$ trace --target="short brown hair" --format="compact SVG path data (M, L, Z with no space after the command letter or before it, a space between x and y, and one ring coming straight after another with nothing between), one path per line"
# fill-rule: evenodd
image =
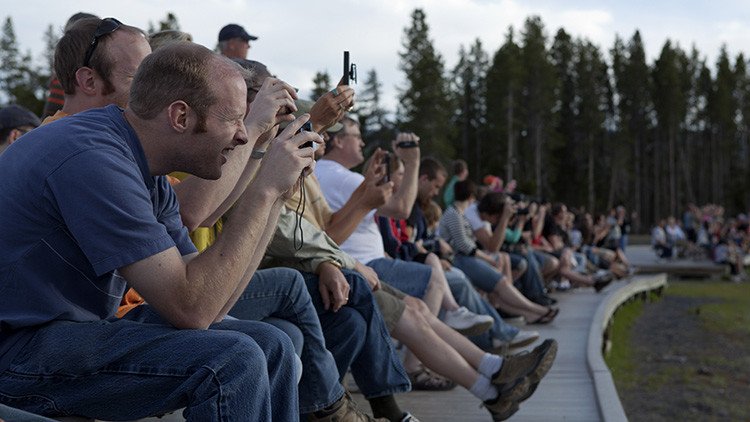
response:
M55 48L54 61L54 70L66 95L74 95L77 84L76 79L76 73L83 65L84 58L95 33L103 19L95 18L85 18L75 21L62 37ZM100 40L89 61L89 66L104 80L104 94L114 93L114 87L110 80L114 62L108 53L106 46L111 37L105 34ZM137 34L144 34L140 29L126 25L121 25L116 31L125 31Z
M235 64L204 47L198 44L186 42L178 42L165 45L146 57L138 68L131 86L129 107L138 117L147 120L153 119L165 108L179 99L194 109L199 119L199 129L205 122L209 107L219 102L217 95L210 79L223 76L210 73L217 65L217 60L225 60L232 65L227 68L238 69Z
M149 36L149 43L153 51L167 44L174 42L192 42L193 40L191 34L182 31L176 30L164 30L154 33Z
M447 173L445 168L437 159L430 157L426 157L421 160L419 168L419 176L425 175L431 180L435 180L438 176L440 174L447 177Z

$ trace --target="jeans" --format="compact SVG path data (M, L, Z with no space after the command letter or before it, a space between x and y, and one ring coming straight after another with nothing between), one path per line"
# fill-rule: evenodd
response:
M339 382L339 374L333 357L327 349L318 317L303 279L299 272L286 268L274 268L256 271L245 290L229 313L233 317L243 320L260 320L270 317L280 318L292 322L302 331L304 343L301 357L303 368L302 378L299 384L299 412L304 414L320 410L334 403L344 395L343 387Z
M483 260L474 256L469 256L460 254L456 254L453 261L453 265L465 273L474 286L485 292L492 292L500 281L503 275L500 271ZM509 273L507 276L511 276Z
M341 380L349 367L352 375L365 398L380 397L410 390L411 386L408 377L395 350L382 317L374 300L369 284L359 273L347 270L342 271L350 286L348 303L336 312L325 311L318 287L319 277L310 273L303 273L307 287L319 316L327 346L334 356Z
M482 315L490 315L493 319L493 325L487 332L481 335L468 337L472 342L480 348L487 350L492 349L492 339L496 338L502 341L509 342L518 334L519 329L504 322L493 306L481 297L462 271L453 266L450 270L445 272L446 278L452 294L458 304L465 307L472 312Z
M160 414L186 407L183 415L188 421L291 420L297 417L297 389L294 380L294 352L290 339L275 327L262 322L227 320L211 325L208 330L177 329L168 325L147 305L141 305L121 319L114 318L90 322L55 321L41 327L0 376L0 403L42 415L57 416L75 415L106 420L132 420Z
M540 264L536 257L532 252L524 255L516 254L511 254L511 258L515 257L526 260L527 268L525 272L518 280L514 281L514 286L526 297L533 302L538 303L542 303L546 295L543 278L540 269Z

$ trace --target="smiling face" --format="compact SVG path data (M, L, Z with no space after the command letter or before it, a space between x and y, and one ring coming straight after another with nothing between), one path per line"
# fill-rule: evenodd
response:
M191 173L201 178L214 180L221 177L223 164L227 162L227 157L236 146L244 144L248 141L244 123L244 118L247 106L246 99L246 85L239 73L235 71L227 73L224 77L216 78L212 82L214 92L218 94L218 102L210 106L202 123L194 110L190 112L194 122L190 140L186 147L191 149Z

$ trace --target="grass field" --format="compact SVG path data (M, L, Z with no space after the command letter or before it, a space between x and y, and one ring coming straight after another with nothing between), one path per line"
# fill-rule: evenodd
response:
M702 420L750 420L750 284L736 284L718 281L671 282L660 300L651 302L633 301L619 308L609 335L614 346L605 358L610 368L627 414L631 420L685 420L698 418Z

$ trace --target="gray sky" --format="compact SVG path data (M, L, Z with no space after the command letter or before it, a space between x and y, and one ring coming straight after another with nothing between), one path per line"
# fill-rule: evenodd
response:
M185 0L181 1L141 0L115 1L93 0L50 1L32 0L18 1L0 0L3 11L1 17L12 16L20 46L23 51L30 49L37 58L43 49L42 35L50 23L59 30L71 14L81 11L94 13L102 17L113 16L128 24L147 29L149 21L155 24L170 12L176 13L182 30L192 33L194 41L212 48L216 45L218 30L227 23L239 23L260 39L252 43L248 58L265 62L274 73L301 89L301 95L308 97L315 71L327 70L335 81L341 71L342 50L349 50L363 81L366 71L375 68L382 83L385 106L394 112L396 101L396 87L403 85L403 74L397 69L404 28L410 23L410 12L417 7L425 9L432 39L448 70L455 65L460 45L468 46L478 37L491 57L503 41L509 24L518 30L529 15L541 15L550 39L560 26L575 36L586 37L607 51L611 48L616 33L628 40L636 29L640 29L650 62L656 56L667 38L677 41L686 50L694 44L710 63L714 62L721 45L725 43L732 57L740 52L750 52L750 0L683 1L671 0L632 0L628 1L598 0L557 1L487 0L274 0Z

